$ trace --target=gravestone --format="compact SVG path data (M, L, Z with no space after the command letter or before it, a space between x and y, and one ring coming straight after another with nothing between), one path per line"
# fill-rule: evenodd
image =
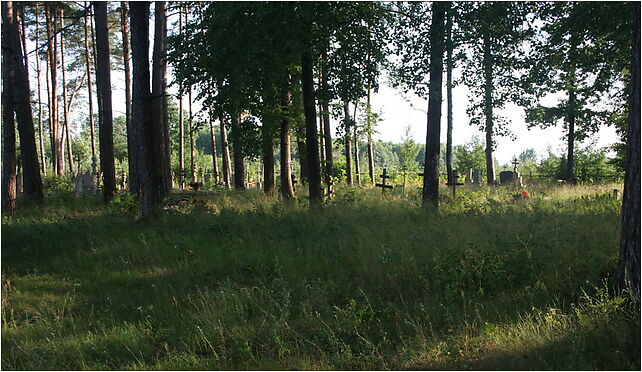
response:
M87 170L89 171L83 172L79 172L75 178L75 193L79 196L92 194L96 192L96 187L95 178L91 171Z
M500 175L500 184L503 185L510 185L512 184L521 185L521 177L518 171L501 171L499 177Z
M468 184L472 184L473 182L473 170L472 168L468 168L466 172L465 183Z
M480 185L481 183L481 174L480 170L475 169L473 172L472 177L474 186L475 185Z

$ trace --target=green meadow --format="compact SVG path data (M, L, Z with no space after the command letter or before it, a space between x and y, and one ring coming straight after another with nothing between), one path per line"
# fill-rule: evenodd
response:
M2 369L26 369L154 369L489 369L640 370L640 310L611 293L617 267L621 202L612 195L613 186L529 187L530 199L514 200L517 189L464 187L455 198L444 188L441 214L432 214L419 207L419 187L410 187L403 198L396 190L384 196L375 188L341 188L334 199L312 211L303 197L289 206L254 189L243 192L224 191L194 204L170 208L156 221L139 220L133 199L121 195L107 207L96 197L78 198L68 193L48 198L41 208L19 200L17 217L2 220Z

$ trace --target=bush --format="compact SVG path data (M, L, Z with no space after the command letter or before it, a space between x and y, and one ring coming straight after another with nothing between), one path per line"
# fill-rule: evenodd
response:
M139 204L138 197L134 194L127 192L121 192L116 195L109 204L109 208L114 212L119 213L127 213L133 211L138 210Z
M43 183L45 193L46 192L55 192L59 193L68 192L74 192L74 185L73 176L67 175L60 176L56 175L49 175L44 178Z

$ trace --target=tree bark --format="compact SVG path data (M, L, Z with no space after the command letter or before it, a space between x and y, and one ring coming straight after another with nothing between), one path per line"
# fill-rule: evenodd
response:
M308 174L306 158L307 151L306 140L306 134L305 127L300 125L296 127L297 151L299 156L300 172L300 181L303 185L306 183L308 178Z
M372 118L371 95L371 89L372 88L368 87L367 94L367 114L366 118L367 122L367 151L369 171L369 177L372 185L376 184L375 183L375 176L374 153L372 135L373 128L372 127Z
M64 121L67 152L67 158L70 172L73 176L75 173L73 160L72 145L69 127L69 113L68 111L70 104L67 103L67 92L65 58L65 47L64 30L65 26L64 21L64 10L60 8L60 25L61 29L60 36L61 64L63 99L63 111Z
M619 266L617 278L620 289L628 291L629 295L639 302L640 298L640 255L641 251L640 242L640 212L640 160L641 156L640 139L640 114L641 110L640 93L640 2L633 2L633 8L634 20L630 83L631 89L629 103L629 118L627 166L624 189L622 211Z
M357 186L361 186L361 174L360 165L359 146L360 148L359 139L357 121L357 117L358 101L355 103L353 119L352 124L353 122L354 142L354 153L355 170L357 182Z
M188 108L189 118L188 124L190 147L190 178L192 182L196 182L195 156L194 139L193 113L192 108L192 88L190 85L188 92Z
M440 130L442 95L442 78L443 68L444 38L445 34L444 25L445 13L449 4L445 2L433 2L433 18L430 31L430 67L429 100L427 118L427 130L425 163L424 167L423 194L422 205L426 208L433 207L437 213L439 210L439 173L440 151Z
M224 185L226 189L231 189L231 162L230 158L228 141L227 136L227 129L225 123L225 118L223 113L221 111L220 118L220 133L221 137L222 157L223 175L223 179Z
M93 95L92 90L91 67L91 63L89 41L89 26L90 20L87 14L84 19L85 54L87 75L88 82L87 83L88 92L89 120L91 142L92 160L91 166L92 168L92 174L96 177L98 169L97 168L97 162L95 138L95 127L93 109ZM85 5L87 7L86 2ZM128 137L129 139L129 132Z
M14 216L16 208L16 172L17 168L16 149L16 140L14 114L12 91L13 85L12 76L14 72L11 66L11 57L7 54L11 49L11 45L9 27L7 20L12 18L12 13L8 13L12 4L11 2L2 2L2 16L3 18L1 39L2 47L2 139L2 212L9 216Z
M46 166L44 143L43 116L41 90L41 73L39 56L38 50L36 50L35 55L36 64L37 86L38 111L39 129L39 142L40 164L40 169L43 176L46 176L47 171ZM35 18L36 22L35 33L35 41L36 45L39 45L39 16L38 7L36 4L35 9Z
M21 162L23 170L23 185L25 195L38 203L42 202L43 198L42 182L39 168L31 104L29 82L26 78L24 62L18 31L18 21L13 9L13 2L2 2L3 28L3 38L8 38L3 47L6 58L9 70L6 76L11 84L11 93L12 103L3 102L13 107L20 137Z
M216 141L214 127L214 111L210 109L209 123L210 127L210 131L212 151L213 170L213 174L215 182L215 186L220 184L220 178L218 162L217 156Z
M133 134L131 117L132 113L132 103L131 105L132 96L131 87L132 83L131 79L130 54L130 41L128 15L128 2L121 0L121 27L124 69L125 77L125 111L127 138L128 160L128 187L130 192L136 194L140 194L140 189L137 172L138 164L137 153L136 148L138 147Z
M281 170L280 174L281 188L281 194L284 200L288 200L294 198L294 190L292 181L291 164L291 145L290 138L291 122L289 117L289 113L291 108L291 101L289 87L289 81L288 83L288 87L281 90L281 94L282 118L280 128L280 166Z
M241 129L240 115L238 107L235 104L235 107L231 113L232 141L234 169L234 187L237 189L242 190L246 189L245 178L245 167L240 133Z
M138 144L138 171L141 194L140 199L140 209L143 217L148 218L156 215L160 206L161 198L162 177L160 173L158 158L162 161L161 154L156 153L160 147L156 142L161 141L160 134L163 124L157 121L159 116L152 113L152 98L150 90L149 51L149 2L131 2L130 7L131 41L133 82L132 93L132 121L133 133Z
M58 103L57 80L57 30L55 16L54 3L45 3L47 29L49 64L50 68L51 90L49 111L50 117L50 130L52 153L52 160L54 172L57 176L62 176L64 171L64 165L62 157L62 142L60 136L58 121Z
M103 200L107 203L113 198L116 192L115 169L114 161L113 138L112 107L112 99L110 69L110 53L108 35L107 12L107 2L93 2L96 27L96 59L97 64L96 75L97 91L98 95L100 122L99 120L100 152L100 163L103 176Z
M348 186L353 186L354 184L352 168L352 151L351 128L351 120L349 112L349 105L347 101L344 101L343 104L344 113L345 145L346 169L346 177Z
M575 184L574 159L575 126L575 122L576 116L575 112L576 102L576 94L573 88L569 88L569 110L567 116L568 133L567 136L567 159L565 179L569 184Z
M302 80L303 102L306 126L306 143L307 151L306 155L307 165L307 177L310 203L312 207L320 205L322 201L322 194L319 155L318 136L316 125L316 109L314 85L312 53L311 46L306 45L303 52L301 65L302 71Z
M326 97L321 102L322 111L324 144L325 156L325 171L326 179L325 181L328 186L328 195L332 194L333 176L333 149L332 136L330 124L330 118L329 103ZM321 69L321 87L324 92L328 90L327 52L324 50L322 54L323 63Z
M160 193L162 197L168 193L171 187L171 179L170 170L167 166L168 156L167 152L170 150L168 146L169 137L168 128L165 118L166 114L166 81L165 77L166 71L165 46L166 32L166 7L164 1L155 1L155 19L153 57L152 84L152 100L151 104L153 117L152 122L161 127L155 128L154 133L160 138L154 138L153 144L156 146L154 153L160 155L153 159L157 170L161 179L161 186Z
M275 191L274 162L274 149L273 126L272 122L267 123L265 121L261 129L262 133L262 150L263 172L263 190L266 195L274 195Z
M453 117L452 90L453 86L452 79L452 73L454 65L453 56L452 27L453 19L452 8L447 9L446 30L446 45L447 65L446 69L447 111L447 131L446 154L446 159L447 177L448 183L452 183L453 164L452 149Z
M495 172L493 158L493 150L494 146L493 139L493 105L492 101L493 83L492 75L493 73L493 57L491 51L491 43L489 31L485 29L483 36L483 53L484 77L485 81L484 88L485 92L484 101L485 126L486 148L485 150L486 160L487 182L489 186L495 184Z
M179 185L182 190L185 186L185 165L184 142L184 129L183 106L183 88L182 83L179 83L179 150ZM179 33L182 34L183 32L183 7L182 3L179 7Z

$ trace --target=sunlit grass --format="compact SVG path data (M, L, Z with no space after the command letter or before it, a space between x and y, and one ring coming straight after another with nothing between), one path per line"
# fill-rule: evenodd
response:
M608 293L617 263L619 228L619 201L612 196L614 186L530 187L528 200L515 200L512 196L522 189L465 187L454 199L443 197L441 215L428 214L419 207L419 187L408 186L406 197L396 190L383 197L379 189L339 188L336 197L323 208L310 212L303 194L296 203L286 205L253 189L242 193L223 191L197 206L170 211L156 222L139 221L135 212L103 207L98 198L57 197L39 209L22 204L17 218L2 221L2 367L6 369L403 369L640 369L640 312Z

